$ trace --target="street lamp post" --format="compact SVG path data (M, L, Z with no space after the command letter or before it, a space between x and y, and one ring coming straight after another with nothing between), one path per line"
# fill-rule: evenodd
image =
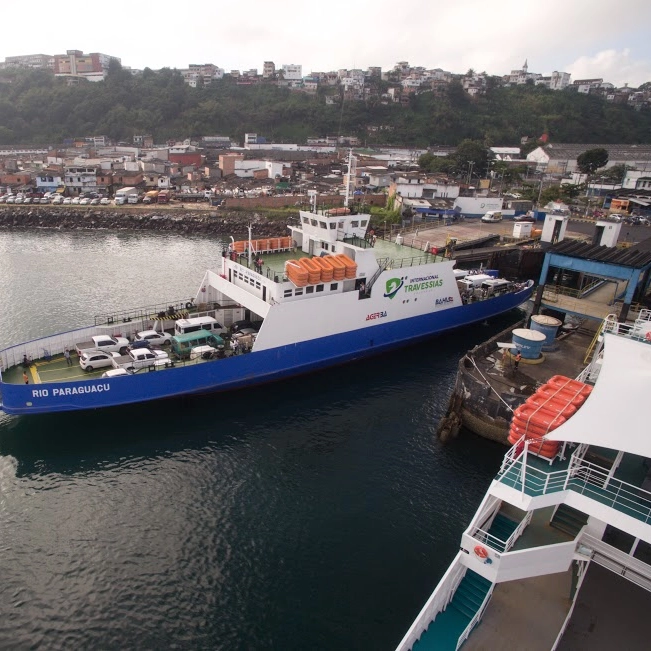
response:
M472 170L474 165L474 161L470 161L469 163L469 167L468 180L467 184L470 185L471 181L472 174Z
M543 184L543 175L541 172L540 187L536 204L538 210L540 210L540 201L542 192Z

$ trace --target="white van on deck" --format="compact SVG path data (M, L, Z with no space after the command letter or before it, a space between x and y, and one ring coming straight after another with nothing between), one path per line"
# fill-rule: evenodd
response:
M488 211L482 216L481 221L484 222L497 222L502 221L503 217L501 211Z
M203 330L219 335L224 330L223 326L212 317L208 316L202 317L194 317L186 319L180 319L175 322L175 335L181 335Z

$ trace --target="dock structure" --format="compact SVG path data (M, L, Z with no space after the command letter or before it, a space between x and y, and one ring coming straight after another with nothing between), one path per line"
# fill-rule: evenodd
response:
M566 240L549 247L545 250L539 284L531 310L534 315L543 312L565 320L568 316L575 324L560 329L553 348L534 360L523 360L516 369L507 346L512 339L512 328L469 351L459 363L459 370L447 413L438 426L438 436L444 440L455 435L463 426L481 436L507 444L508 429L513 410L520 406L535 389L554 375L577 376L588 362L603 320L610 314L616 314L619 321L632 323L649 310L644 305L651 283L651 240L623 249L584 242ZM527 326L526 320L513 327Z

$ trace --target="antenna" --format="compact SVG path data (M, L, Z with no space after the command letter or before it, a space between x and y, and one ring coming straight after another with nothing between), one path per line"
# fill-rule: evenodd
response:
M247 228L248 228L248 264L249 268L251 267L252 257L252 224L250 223Z

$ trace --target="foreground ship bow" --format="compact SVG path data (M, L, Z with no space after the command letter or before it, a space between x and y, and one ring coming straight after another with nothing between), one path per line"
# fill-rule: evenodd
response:
M456 280L465 274L454 269L454 262L431 253L367 236L370 216L343 209L301 211L299 226L290 226L291 236L234 242L222 255L219 270L206 272L194 300L149 308L140 308L95 318L94 325L10 347L0 352L2 409L11 414L43 413L96 408L246 387L324 368L413 343L431 336L503 313L525 302L531 295L533 283L499 283L494 288L459 293ZM116 368L106 376L106 368L81 370L75 355L69 367L63 351L74 350L77 342L102 335L132 339L138 331L151 330L178 334L181 319L211 316L223 327L218 336L206 337L193 349L183 350L181 337L172 337L170 356L136 368L107 359ZM250 328L240 328L243 319Z

